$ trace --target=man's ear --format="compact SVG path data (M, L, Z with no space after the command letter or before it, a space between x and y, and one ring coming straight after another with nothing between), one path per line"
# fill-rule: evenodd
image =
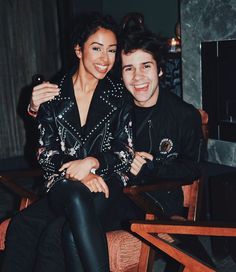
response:
M79 45L80 44L78 44L74 46L74 50L77 57L80 59L82 55L81 48Z
M163 72L161 68L160 69L158 76L161 77L163 74Z

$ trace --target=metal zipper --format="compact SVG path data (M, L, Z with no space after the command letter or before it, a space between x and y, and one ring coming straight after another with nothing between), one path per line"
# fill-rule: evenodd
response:
M151 120L148 120L148 125L149 137L150 147L148 153L151 153L152 149L152 138L151 134L152 122Z

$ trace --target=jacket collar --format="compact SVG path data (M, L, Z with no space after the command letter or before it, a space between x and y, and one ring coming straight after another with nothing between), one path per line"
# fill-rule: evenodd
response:
M83 134L82 129L80 124L79 113L75 98L72 80L72 74L68 73L61 81L59 85L61 91L59 95L55 100L58 100L57 105L55 110L56 115L55 117L59 123L73 134L74 137L79 138L82 142L86 142L90 138L92 134L96 133L100 126L104 126L104 125L112 114L117 109L116 105L112 101L109 94L114 87L114 84L110 78L106 77L102 80L100 80L95 90L90 106L88 114L86 123L83 129Z

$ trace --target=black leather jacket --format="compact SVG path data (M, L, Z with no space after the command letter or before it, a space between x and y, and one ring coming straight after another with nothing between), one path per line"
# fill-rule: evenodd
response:
M204 152L204 143L202 138L201 117L198 110L191 105L183 101L177 96L171 93L170 91L160 88L159 95L156 105L151 108L135 108L136 118L141 114L142 119L147 114L148 119L140 132L136 137L136 141L135 146L138 151L145 151L151 153L155 160L144 165L142 171L138 174L143 180L148 179L150 182L151 176L155 181L158 179L180 179L193 180L198 178L201 174L200 166L199 163ZM142 121L140 117L137 126L137 132L141 125ZM149 111L152 114L148 116Z
M55 182L62 178L62 175L58 170L63 163L70 161L84 158L88 156L92 156L98 159L100 166L96 173L107 180L113 175L117 175L122 182L126 184L127 178L126 174L129 170L134 155L133 148L132 117L132 106L121 83L116 82L107 76L99 82L93 96L87 118L86 126L81 127L80 122L79 113L74 94L72 80L72 72L64 76L59 84L61 90L59 95L52 100L41 105L38 115L38 125L40 133L38 159L39 163L45 172L46 184L47 192L55 183Z

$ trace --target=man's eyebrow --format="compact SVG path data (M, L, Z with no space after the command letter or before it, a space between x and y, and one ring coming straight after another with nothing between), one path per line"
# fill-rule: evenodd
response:
M148 61L140 63L143 65L150 64L150 63L153 64L153 61ZM128 65L124 65L122 68L122 70L125 68L134 66L131 64L126 64Z
M89 45L93 45L96 44L97 45L104 46L104 44L97 42L93 42ZM109 45L109 47L116 46L118 45L116 44L113 44Z
M149 63L153 64L153 61L149 61L141 63L145 65L146 64L151 64Z
M122 70L128 67L132 67L134 65L131 64L126 65L122 66Z

